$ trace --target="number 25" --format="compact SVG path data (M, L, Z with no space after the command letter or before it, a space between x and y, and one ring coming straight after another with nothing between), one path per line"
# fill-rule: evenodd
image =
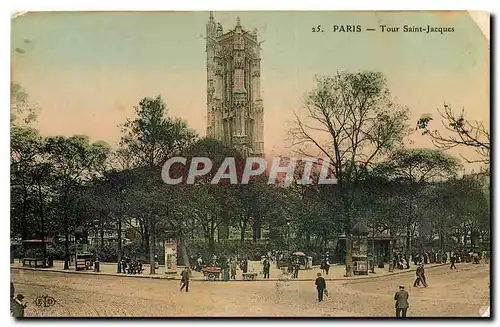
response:
M322 31L321 26L321 25L316 26L318 27L314 27L312 28L312 32L320 32Z

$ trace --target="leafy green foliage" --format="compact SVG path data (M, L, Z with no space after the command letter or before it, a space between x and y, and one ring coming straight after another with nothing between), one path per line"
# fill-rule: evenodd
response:
M11 110L10 112L11 116L10 118L11 126L28 125L36 121L38 108L34 103L30 102L29 97L27 93L20 84L11 81Z
M132 240L131 244L113 249L101 244L94 249L101 254L101 260L119 258L123 253L150 261L161 248L162 240L179 239L184 262L190 254L242 254L256 258L271 249L304 251L321 254L331 240L344 233L356 222L361 222L378 231L389 230L393 238L404 235L409 228L413 237L433 239L437 235L456 243L472 232L482 237L489 237L489 184L484 179L473 176L460 178L455 175L459 165L456 159L436 150L422 149L401 149L401 142L406 133L407 110L393 103L382 75L378 73L365 72L356 74L344 73L318 80L317 88L309 94L309 117L317 126L298 120L299 144L308 146L297 150L317 150L333 162L332 172L340 182L336 185L310 185L296 184L286 187L268 184L265 176L253 177L247 185L235 185L224 179L212 185L213 178L226 157L234 157L238 180L240 182L246 159L235 149L222 142L208 138L199 139L185 122L168 116L165 104L160 97L142 99L136 109L136 118L125 121L120 148L112 149L103 142L91 142L86 136L42 137L35 128L20 124L11 124L11 236L26 238L45 235L62 236L67 240L57 248L58 257L67 257L72 250L69 238L76 227L82 225L99 236L105 231L115 231ZM197 178L193 186L185 183L193 157L208 157L214 164L207 175ZM161 178L162 163L167 159L178 155L188 158L186 165L173 165L171 178L183 176L183 184L166 185ZM240 230L240 239L227 241L220 231L230 226ZM258 240L258 228L266 228L268 241ZM328 135L324 144L312 133L315 129ZM246 233L252 229L254 238L250 242ZM319 172L313 171L312 179L317 181ZM28 98L19 92L20 101Z
M167 158L182 151L195 140L196 136L195 132L187 127L186 122L168 117L166 106L160 96L153 98L145 98L140 101L139 106L135 107L136 119L128 119L122 126L123 135L121 141L121 146L129 151L136 166L144 165L157 166L162 165Z

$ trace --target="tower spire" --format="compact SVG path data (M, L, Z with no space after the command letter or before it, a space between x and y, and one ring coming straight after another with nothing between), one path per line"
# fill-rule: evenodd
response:
M238 15L237 17L237 26L241 26L240 22L240 18Z
M212 21L214 20L213 11L210 11L209 14L209 20Z

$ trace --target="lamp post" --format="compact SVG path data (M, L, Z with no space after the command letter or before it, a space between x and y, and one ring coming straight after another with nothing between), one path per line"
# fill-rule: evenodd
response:
M122 239L122 230L123 208L123 198L126 192L124 188L120 186L119 191L119 204L118 206L119 210L117 222L118 245L117 268L117 273L121 273L124 269L124 267L122 267L122 258L123 252L122 254L123 249L122 248L123 244Z
M287 249L289 253L290 251L291 240L290 231L290 225L291 225L289 221L287 221Z
M372 240L372 263L371 272L374 273L375 273L374 268L375 264L377 260L376 261L375 248L375 234L376 230L375 228L375 224L373 225Z

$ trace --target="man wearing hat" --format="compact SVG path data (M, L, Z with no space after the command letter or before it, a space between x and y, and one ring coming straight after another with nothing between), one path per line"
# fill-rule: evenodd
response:
M420 263L416 270L416 279L414 283L414 287L419 286L421 281L423 285L425 286L423 287L427 287L427 284L425 276L425 271L424 264L422 263Z
M407 312L409 305L408 301L409 295L407 291L405 291L405 289L404 285L400 285L399 287L399 291L395 293L394 300L396 301L395 305L396 311L396 317L406 317Z
M321 273L317 273L317 279L315 280L315 284L317 288L318 296L318 301L321 302L323 301L323 296L324 292L328 297L328 293L325 293L326 289L326 282L324 278L322 276L321 278Z
M189 271L187 267L185 267L183 271L181 273L181 286L180 291L182 291L185 287L186 292L188 292L189 286Z

